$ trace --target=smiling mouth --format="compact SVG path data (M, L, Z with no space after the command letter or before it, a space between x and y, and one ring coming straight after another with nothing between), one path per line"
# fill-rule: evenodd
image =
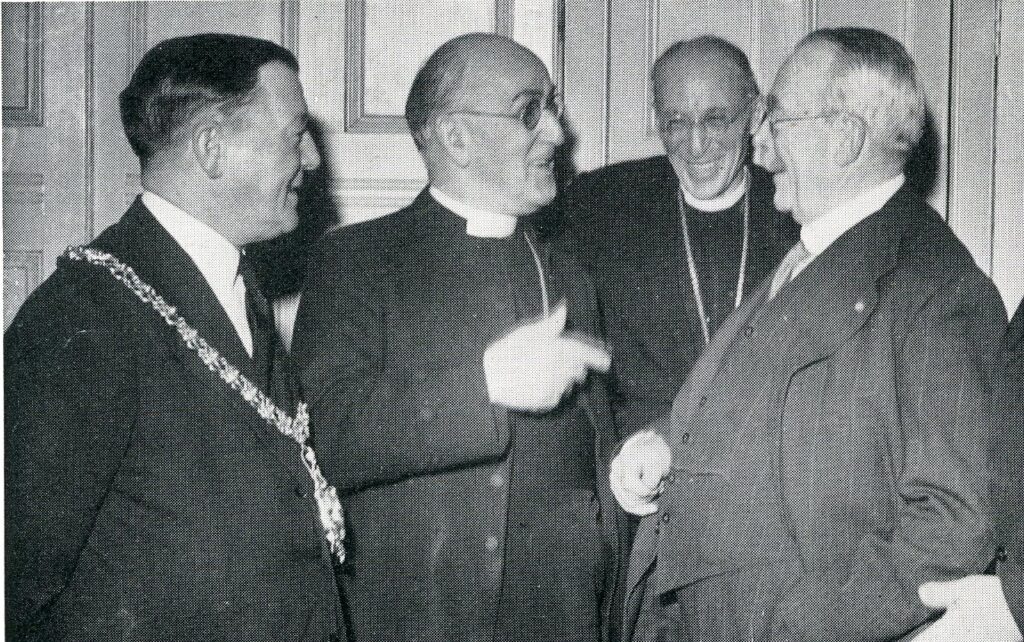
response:
M709 177L718 171L718 160L711 160L711 161L701 162L687 162L686 164L691 173L697 176Z

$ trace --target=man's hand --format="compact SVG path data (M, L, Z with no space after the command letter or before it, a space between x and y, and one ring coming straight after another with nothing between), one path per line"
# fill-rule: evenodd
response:
M515 410L539 412L549 410L557 406L564 394L576 384L584 380L590 370L607 371L610 365L610 357L606 349L595 340L564 332L567 313L566 306L563 301L551 315L520 327L489 345L484 353L483 362L489 396L492 402Z
M626 441L619 453L612 461L610 467L610 482L612 491L619 503L626 512L642 517L657 511L657 505L654 501L663 489L663 479L668 475L671 462L671 450L663 437L654 431L647 430L635 434Z
M1007 605L999 576L976 575L948 582L929 582L919 586L919 595L924 605L937 609L945 609L943 616L913 640L915 642L1021 642L1022 636Z

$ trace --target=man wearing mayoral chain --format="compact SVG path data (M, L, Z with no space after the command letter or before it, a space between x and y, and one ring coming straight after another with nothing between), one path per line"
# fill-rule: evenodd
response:
M87 246L68 250L55 271L30 297L5 335L7 633L14 640L154 640L323 641L344 639L343 616L332 567L343 557L340 508L334 491L324 481L309 443L308 423L274 331L269 307L252 276L244 246L288 232L297 225L297 192L305 174L321 161L307 129L307 109L293 54L278 45L249 37L206 34L166 40L145 55L120 98L125 133L140 159L143 191L124 216Z

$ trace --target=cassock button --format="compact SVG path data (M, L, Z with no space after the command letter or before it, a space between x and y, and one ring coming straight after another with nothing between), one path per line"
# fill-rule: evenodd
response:
M681 436L681 443L683 444L687 444L690 440L690 433L688 432L684 432Z
M664 523L668 523L670 520L670 514L666 512L662 514L661 521Z
M865 308L865 305L863 301L857 301L854 306L855 311L859 313L863 312Z
M490 475L489 481L490 485L494 488L499 488L503 486L505 482L504 476L500 472L496 472Z
M488 536L485 541L485 547L489 552L493 552L497 551L499 544L498 538L494 536Z
M698 403L698 407L703 408L707 401L708 401L708 397L702 395Z
M294 491L295 495L303 499L309 499L310 495L305 486L300 484L296 486Z
M676 475L674 473L670 473L667 478L667 482L670 483L674 483L677 479Z

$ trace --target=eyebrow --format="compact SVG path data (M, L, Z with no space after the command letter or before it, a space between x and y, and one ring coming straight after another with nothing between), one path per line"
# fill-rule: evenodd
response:
M534 89L527 89L514 96L511 102L515 103L526 96L531 98L536 97L544 98L549 95L557 94L556 88L553 87L549 90L542 91Z

